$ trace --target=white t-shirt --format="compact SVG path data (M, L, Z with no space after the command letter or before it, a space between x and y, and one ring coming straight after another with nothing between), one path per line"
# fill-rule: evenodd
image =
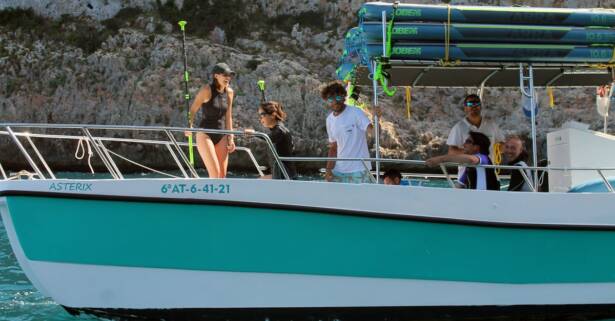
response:
M463 148L463 144L468 137L470 131L479 132L485 134L489 138L491 143L490 150L490 157L493 161L494 157L493 147L495 143L503 141L504 138L501 132L495 123L483 117L479 128L471 124L465 117L463 119L456 123L450 132L446 144L450 146L455 146L459 148Z
M361 110L352 106L346 106L343 112L335 117L333 113L329 114L326 120L326 126L328 137L330 143L337 142L337 158L369 158L369 153L367 144L366 131L371 122L365 113ZM335 171L343 173L349 173L361 171L365 171L366 169L362 162L356 161L337 161L334 168ZM367 162L367 169L371 171L371 163Z

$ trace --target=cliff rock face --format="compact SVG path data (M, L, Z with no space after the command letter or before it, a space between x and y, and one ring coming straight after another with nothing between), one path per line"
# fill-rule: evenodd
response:
M192 1L98 0L31 1L6 0L0 3L0 9L6 14L12 8L31 9L36 14L28 14L17 23L9 18L0 23L0 122L71 123L81 124L186 126L186 112L182 98L183 57L181 51L181 34L170 14L188 8L193 12L202 6L233 9L232 16L219 16L220 21L188 20L188 37L186 47L191 78L189 90L194 97L203 84L209 83L211 67L218 61L226 61L238 74L232 84L237 94L233 112L235 128L253 128L266 132L259 124L256 111L260 98L256 83L260 78L266 81L268 98L282 102L289 115L287 126L294 132L297 156L325 156L327 148L325 121L327 111L319 96L318 87L332 78L343 47L343 35L348 28L356 24L356 13L362 1L258 1L242 4L237 1L199 3ZM461 104L463 97L476 89L413 89L412 116L407 120L403 90L394 97L383 99L382 150L384 156L417 159L444 152L448 131L463 115ZM544 136L568 119L589 123L593 129L602 129L602 118L595 112L595 89L554 90L556 107L550 109L545 91L538 91L541 106L538 117L541 156L545 156ZM506 133L528 135L531 125L520 110L520 92L510 90L488 89L484 95L485 114L498 122ZM72 158L77 142L50 143L34 140L55 169L65 169L85 164ZM173 160L161 149L110 143L109 148L136 160L173 167ZM615 1L545 1L525 1L525 5L563 7L613 7ZM5 149L10 143L7 137L0 137L0 148L9 152L0 154L0 164L17 169L25 168L15 148ZM243 138L239 143L253 148L262 163L266 152L264 144ZM514 5L519 1L463 1L454 4ZM230 161L236 166L249 166L248 158L238 155ZM365 88L363 100L370 101L371 90ZM131 136L135 138L150 136L140 133ZM415 1L421 3L439 3L434 1Z

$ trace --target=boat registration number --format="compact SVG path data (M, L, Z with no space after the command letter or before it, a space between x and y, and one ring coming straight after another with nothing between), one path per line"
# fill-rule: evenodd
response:
M165 194L194 194L198 193L221 194L227 194L231 193L229 184L206 184L202 185L196 184L163 184L161 187L161 192Z

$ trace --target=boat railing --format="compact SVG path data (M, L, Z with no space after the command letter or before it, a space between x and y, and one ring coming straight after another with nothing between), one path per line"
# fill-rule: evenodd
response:
M460 166L478 168L488 168L513 171L518 171L533 192L538 192L537 186L526 172L526 170L537 173L536 177L541 177L550 171L564 171L568 172L577 171L595 171L599 176L609 192L615 193L615 190L604 173L608 171L615 171L615 168L565 167L543 167L527 166L497 165L463 164L449 162L440 164L440 169L452 189L457 187L456 186L452 176L449 172L447 168ZM426 166L426 162L419 160L386 159L380 158L341 158L319 157L279 157L282 162L316 162L339 161L357 161L365 164L374 162L385 163L395 163L403 165L415 165Z
M180 178L177 176L163 172L139 163L110 150L104 143L115 142L160 145L165 146L184 178L200 178L197 172L190 162L183 149L189 144L177 140L173 133L198 132L217 134L229 134L248 137L258 137L266 143L269 152L284 178L290 179L283 163L291 162L359 161L367 171L369 163L393 163L401 165L426 166L425 161L419 160L390 159L382 158L341 158L319 157L280 157L267 134L257 131L205 129L176 127L148 126L94 125L50 124L30 124L10 123L0 125L0 135L9 136L25 158L34 172L32 174L20 172L17 176L10 177L0 163L0 174L3 180L8 180L23 176L41 179L55 179L56 176L32 139L37 138L77 140L83 158L88 148L88 157L98 156L114 179L125 179L113 157L120 158L134 165L167 177ZM604 173L608 171L615 171L615 168L591 168L587 167L571 168L494 165L464 165L466 167L502 169L519 172L532 191L537 191L538 181L532 180L525 170L535 173L534 177L540 177L550 171L595 171L599 176L609 192L615 193L615 190ZM96 136L91 133L95 130L118 130L160 132L164 133L169 140L161 140ZM33 128L48 129L70 129L79 130L84 134L80 135L33 133L26 130ZM454 163L441 163L440 168L450 187L456 187L448 168L461 165ZM262 167L258 163L251 150L246 147L237 147L238 150L246 153L260 175L263 176ZM30 147L34 152L34 159L22 143L20 138L25 139ZM372 182L378 182L378 172L370 177ZM44 173L38 165L39 164L45 169ZM12 130L19 127L19 131Z
M547 173L553 171L562 171L566 172L579 171L592 171L597 173L608 191L615 194L615 190L610 182L604 172L609 171L615 171L615 168L604 168L582 167L573 167L569 168L565 167L546 167L524 166L500 165L471 165L452 163L443 163L441 166L442 171L448 176L447 167L456 166L474 167L476 168L480 167L484 168L501 169L513 171L518 171L533 192L538 192L537 186L542 177ZM534 173L534 177L538 177L538 181L533 182L533 180L527 175L526 170ZM448 177L449 184L449 185L454 186L454 182Z
M113 158L114 156L149 171L165 176L179 178L178 176L163 172L139 163L110 150L104 143L114 142L144 144L165 146L184 178L200 178L197 172L182 149L189 143L178 142L173 133L200 132L218 134L249 135L263 139L280 167L283 175L288 178L288 175L283 167L270 139L266 134L258 132L252 132L191 128L144 126L77 125L67 124L15 124L0 124L5 130L0 130L0 135L10 137L34 172L29 178L37 177L39 179L56 179L55 175L32 138L78 140L78 152L84 157L88 148L88 165L93 173L90 158L96 154L114 179L124 179L123 175ZM165 134L168 140L161 140L96 136L90 132L94 130L158 131ZM32 133L28 131L33 128L47 129L80 130L84 135L49 134L43 133ZM262 165L260 167L250 148L239 146L235 149L247 154L260 176L264 175ZM0 163L0 173L4 181L21 177L22 173L10 178ZM20 139L25 139L34 155L30 154Z

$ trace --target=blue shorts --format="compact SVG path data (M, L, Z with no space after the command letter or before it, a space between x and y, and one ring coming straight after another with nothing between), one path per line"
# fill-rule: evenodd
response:
M368 183L372 182L370 178L371 174L367 171L360 171L348 173L343 173L333 170L333 182L350 183L359 184L364 183Z

